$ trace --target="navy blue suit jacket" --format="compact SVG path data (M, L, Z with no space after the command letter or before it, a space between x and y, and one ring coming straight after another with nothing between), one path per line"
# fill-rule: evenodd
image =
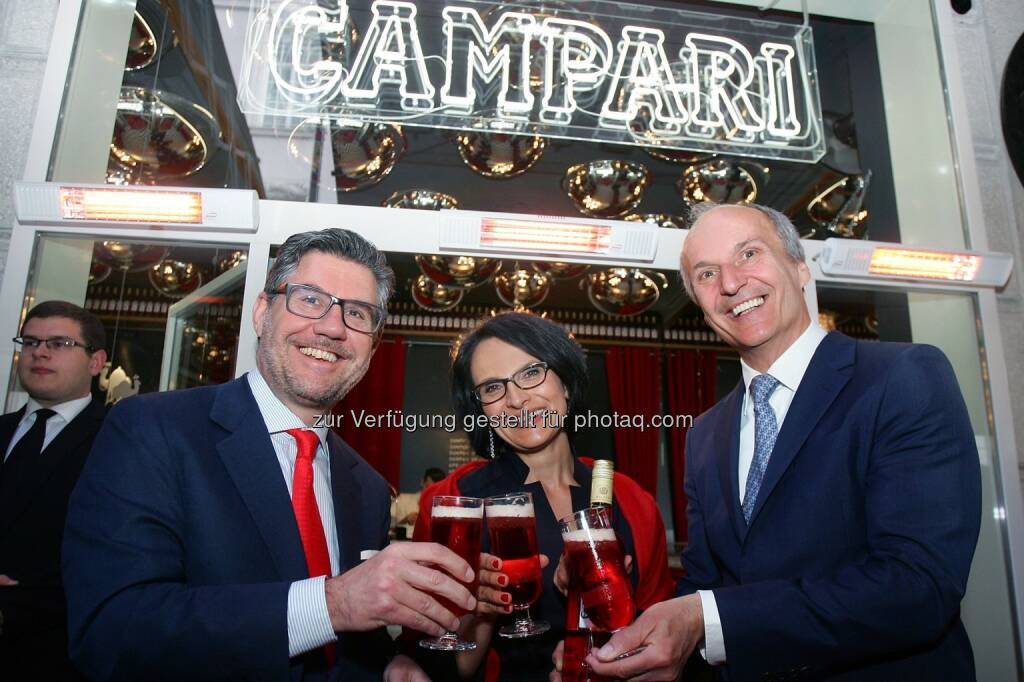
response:
M689 545L682 557L689 576L680 582L681 593L713 588L723 627L727 660L721 675L728 680L795 679L878 680L974 680L973 658L959 612L980 527L980 468L972 428L952 367L939 349L924 345L860 342L830 332L815 352L780 430L749 525L743 521L738 492L738 436L744 384L695 421L687 437L685 487L688 498Z
M258 406L244 377L224 385L128 398L111 410L70 501L62 565L67 596L71 659L94 680L327 680L321 652L288 659L287 600L290 583L309 577L286 484ZM385 481L333 432L329 437L331 475L342 573L358 564L361 550L383 548L388 541L389 493ZM342 634L330 679L380 679L390 643L385 632Z

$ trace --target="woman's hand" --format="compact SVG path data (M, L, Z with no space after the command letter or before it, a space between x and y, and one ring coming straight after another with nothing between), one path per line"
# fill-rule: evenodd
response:
M568 583L568 576L564 552L560 556L558 565L557 565L553 579L554 585L557 590L564 595L567 595ZM627 554L623 559L624 567L628 575L632 575L633 563L632 556ZM547 565L546 561L541 565Z
M482 552L480 556L479 575L479 588L477 594L477 607L475 613L481 615L496 615L511 613L511 595L501 590L509 584L508 575L501 573L502 561L494 555Z
M507 575L501 572L502 562L498 557L487 553L481 553L481 559L479 569L479 589L477 595L477 607L475 613L482 615L504 615L512 612L511 594L503 590L509 586L509 579ZM549 564L549 558L541 553L539 557L541 571Z

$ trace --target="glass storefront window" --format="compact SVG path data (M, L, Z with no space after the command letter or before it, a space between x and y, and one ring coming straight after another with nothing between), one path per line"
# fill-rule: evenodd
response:
M233 378L241 318L241 297L247 253L246 246L152 241L147 239L100 239L42 234L36 241L23 312L46 300L66 300L82 306L102 320L107 334L108 365L101 374L98 388L111 402L131 394L224 382ZM22 402L16 373L12 370L8 408Z
M1001 478L985 377L988 370L978 339L979 322L975 295L969 294L902 292L898 290L872 290L819 284L817 289L820 315L848 335L882 340L931 344L942 349L954 367L973 427L981 465L982 493L981 530L965 598L962 603L961 616L971 640L979 680L1016 680L1016 661L1007 653L1015 650L1013 595L1007 572L1006 527L1002 504Z

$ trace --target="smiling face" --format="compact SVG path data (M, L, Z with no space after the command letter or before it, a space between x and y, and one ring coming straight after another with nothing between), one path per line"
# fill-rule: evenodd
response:
M81 347L72 347L59 350L49 350L44 343L35 348L23 347L18 362L19 379L26 392L42 406L48 407L89 395L92 377L98 375L106 360L106 353L101 350L91 354ZM68 337L80 343L85 343L80 324L74 320L62 317L36 317L28 320L23 327L22 336L43 339L58 337Z
M269 297L261 292L253 309L254 326L260 339L256 359L261 373L276 396L298 416L311 424L314 416L332 407L364 376L375 348L375 336L349 330L342 322L340 306L333 306L324 318L313 320L289 313L284 294ZM370 270L362 265L317 251L310 251L302 257L295 272L288 277L288 283L308 284L343 299L359 300L376 306L376 283Z
M486 417L496 417L504 413L507 421L521 418L524 409L536 416L531 423L495 428L496 433L518 453L530 453L537 452L557 443L568 448L568 436L558 425L567 413L567 392L561 380L552 370L548 370L545 380L539 386L523 390L509 380L505 395L500 399L481 408ZM480 342L473 354L470 365L470 371L474 387L489 380L506 379L531 364L541 362L538 358L517 347L495 338L489 338ZM555 413L557 417L542 418L541 413Z
M770 220L758 210L744 207L721 207L710 211L697 221L686 238L681 259L681 267L691 282L696 301L703 311L707 322L727 344L736 349L747 364L759 371L764 372L808 327L810 319L802 291L811 276L805 262L793 260L787 253Z

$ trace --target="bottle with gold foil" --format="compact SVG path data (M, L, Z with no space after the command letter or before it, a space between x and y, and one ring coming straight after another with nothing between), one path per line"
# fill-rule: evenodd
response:
M613 500L614 461L605 459L594 460L590 497L590 507L601 507L611 509Z

